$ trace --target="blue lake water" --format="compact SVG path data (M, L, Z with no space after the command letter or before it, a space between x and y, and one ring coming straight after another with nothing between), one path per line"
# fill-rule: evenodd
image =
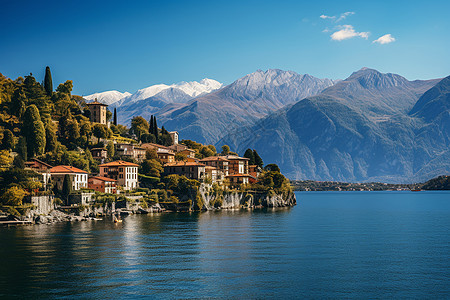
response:
M450 298L450 192L299 192L297 196L298 206L288 209L244 211L218 211L202 213L180 213L128 216L121 225L108 221L94 221L8 228L0 228L0 298L7 298L136 298L140 297L159 298L406 298Z

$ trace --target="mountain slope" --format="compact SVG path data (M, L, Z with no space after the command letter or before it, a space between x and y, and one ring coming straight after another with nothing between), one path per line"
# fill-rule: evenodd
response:
M442 137L447 135L433 123L427 123L421 118L408 116L408 107L412 107L419 97L420 91L432 88L438 80L426 81L409 81L398 75L380 73L374 70L364 69L354 73L348 78L325 90L319 96L309 97L276 112L259 121L253 126L233 131L215 146L227 144L242 154L247 148L256 149L264 160L277 163L291 179L304 179L350 181L366 181L371 180L392 182L419 179L429 179L425 176L435 176L434 172L450 171L450 162L443 163L448 155L448 140Z
M384 74L373 69L363 68L356 72L352 73L350 77L325 90L322 94L342 99L349 105L362 111L370 116L391 115L399 112L404 113L408 112L413 106L422 94L440 80L436 80L420 81L422 80L410 81L399 75L390 73Z
M288 104L293 103L308 96L318 94L324 89L336 83L329 79L321 79L308 75L301 75L291 71L273 70L262 71L258 70L239 79L224 88L203 96L198 97L181 106L161 111L157 114L160 121L166 128L179 131L181 135L205 143L213 143L229 132L237 128L251 125L257 120L278 109Z

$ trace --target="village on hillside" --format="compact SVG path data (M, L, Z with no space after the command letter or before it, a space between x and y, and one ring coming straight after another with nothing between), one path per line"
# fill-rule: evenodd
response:
M0 138L2 142L0 152L0 222L11 215L29 220L56 210L74 215L95 216L122 212L185 211L218 208L238 208L242 206L254 207L258 205L285 206L284 202L267 204L269 198L292 191L288 180L280 173L280 169L274 164L265 165L256 150L248 149L242 157L232 151L225 144L219 153L213 145L203 145L187 139L181 140L178 132L158 127L155 115L148 121L138 115L133 118L130 128L117 123L117 111L110 112L107 105L96 100L88 104L82 97L70 94L73 86L71 81L60 84L55 92L52 87L50 71L47 67L44 84L38 83L31 74L24 79L20 77L14 81L2 76L0 82ZM239 193L239 198L230 197L231 193Z
M122 159L109 162L107 147L90 149L93 159L99 162L99 173L95 174L82 170L73 166L64 165L52 166L36 158L31 159L25 163L26 168L42 175L42 184L45 190L49 182L53 183L56 190L63 191L64 181L70 181L71 191L90 190L112 194L119 194L139 188L138 166L153 152L162 164L164 176L174 174L203 182L216 183L220 185L236 186L242 184L256 183L258 177L262 170L258 165L248 165L250 159L231 154L212 156L201 159L195 157L196 151L185 145L179 143L179 136L177 131L169 132L173 145L165 146L154 143L129 143L111 141L106 138L100 140L103 144L113 143L115 154ZM91 111L91 122L104 124L109 126L110 122L106 120L106 105L96 101L88 104ZM83 196L77 198L84 199ZM67 204L75 204L71 202Z

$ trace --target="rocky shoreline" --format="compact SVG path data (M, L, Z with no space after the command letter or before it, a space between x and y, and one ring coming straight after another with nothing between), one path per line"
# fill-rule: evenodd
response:
M115 202L109 206L99 208L89 207L80 212L74 213L68 213L68 208L55 207L47 214L36 213L36 211L31 211L25 215L20 217L0 211L0 225L8 226L27 225L38 224L38 225L58 223L59 222L77 222L93 220L100 220L105 217L118 216L124 216L134 214L140 214L178 212L186 212L193 211L191 204L187 205L182 203L156 203L148 207L142 207L139 205L128 205L124 208L115 208ZM294 192L290 191L283 194L250 192L225 192L219 195L211 194L207 189L203 188L200 192L203 203L203 207L202 211L229 209L256 209L267 208L290 207L296 205L296 198ZM220 200L221 206L214 205Z

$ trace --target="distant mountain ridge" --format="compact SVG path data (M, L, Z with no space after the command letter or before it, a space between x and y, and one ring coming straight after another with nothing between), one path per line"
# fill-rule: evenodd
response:
M319 95L303 99L294 104L283 108L261 119L252 126L235 130L219 141L216 145L229 144L233 150L243 153L246 148L257 149L264 160L277 163L288 176L293 179L348 181L369 181L404 182L410 180L425 180L437 175L450 171L450 157L448 151L448 126L444 127L442 121L438 124L419 117L420 111L416 111L417 117L408 114L421 95L434 86L441 87L439 95L434 93L436 99L440 99L444 89L440 80L416 81L409 81L399 75L391 74L383 74L375 70L365 68L354 73L346 79L326 89ZM441 107L434 110L446 110L444 103L439 101Z
M321 79L308 75L303 75L290 71L284 71L276 69L270 69L266 71L259 70L247 75L216 91L193 99L182 105L171 105L156 113L160 121L168 128L179 131L181 135L205 143L215 143L223 136L236 128L253 124L255 121L284 106L295 102L305 97L317 94L337 82L329 79Z
M450 114L449 104L450 78L410 81L400 75L389 73L385 74L369 68L362 68L343 80L319 79L307 74L303 75L290 71L272 69L265 71L259 70L243 77L226 86L204 82L211 89L199 91L182 83L174 85L162 85L149 87L113 103L110 107L117 107L120 123L129 123L132 117L139 115L147 119L152 114L158 116L158 123L170 130L177 130L182 138L213 144L217 147L227 144L241 155L247 148L256 149L264 160L277 163L291 179L301 179L347 181L372 181L401 182L424 181L433 177L450 172L450 152L449 148Z

